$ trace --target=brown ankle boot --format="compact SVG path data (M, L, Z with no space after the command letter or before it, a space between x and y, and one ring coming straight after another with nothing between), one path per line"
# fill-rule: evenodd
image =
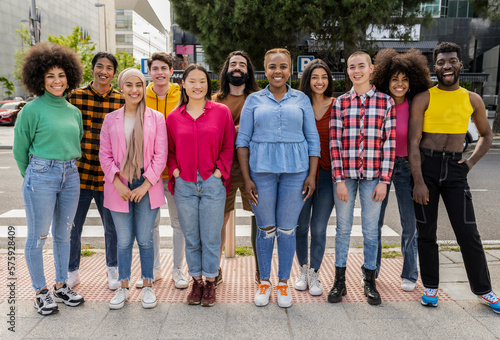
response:
M203 295L201 301L202 306L209 307L213 306L215 304L216 298L216 286L215 282L213 282L206 280Z
M203 295L204 287L203 282L204 281L200 280L199 281L194 279L192 284L191 291L188 296L187 298L189 306L190 305L196 305L200 304Z

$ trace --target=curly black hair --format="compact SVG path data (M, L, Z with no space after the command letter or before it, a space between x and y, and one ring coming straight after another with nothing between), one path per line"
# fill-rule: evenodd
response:
M430 79L430 72L427 63L427 58L423 56L420 50L415 49L411 49L405 53L400 54L391 48L380 50L375 57L375 67L372 76L372 82L378 90L386 94L390 95L389 88L389 83L392 76L400 73L405 74L409 81L409 90L406 95L411 100L415 95L428 89L433 85Z
M456 52L458 57L459 61L462 61L462 54L460 46L452 42L441 42L441 43L437 45L433 52L433 60L435 63L437 59L437 55L440 53L452 52Z
M57 44L39 43L27 51L25 55L21 70L21 81L27 90L35 95L40 96L44 94L45 74L54 67L62 68L66 75L68 86L68 93L77 88L83 79L83 68L81 64L79 56L72 50L65 46Z

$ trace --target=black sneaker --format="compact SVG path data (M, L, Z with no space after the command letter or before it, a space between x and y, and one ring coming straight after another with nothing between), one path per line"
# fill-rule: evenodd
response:
M77 306L83 303L84 303L84 298L80 295L73 291L65 284L59 289L56 289L55 284L54 287L54 291L53 293L54 297L54 301L58 302L63 302L65 305L73 307Z
M52 295L48 290L49 289L44 289L41 291L36 296L36 300L35 298L34 306L37 310L39 314L43 315L47 315L54 314L58 312L58 307L56 303L54 301Z

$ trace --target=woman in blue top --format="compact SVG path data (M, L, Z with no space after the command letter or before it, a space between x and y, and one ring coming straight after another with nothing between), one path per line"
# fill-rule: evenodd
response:
M291 89L286 83L290 76L291 56L287 49L273 49L266 52L264 63L266 76L270 84L263 90L247 96L241 115L239 132L236 143L238 158L245 183L245 191L250 200L257 222L258 228L256 241L261 283L255 297L256 306L267 306L272 289L270 281L271 264L275 237L277 235L279 264L277 293L278 305L284 308L292 306L292 300L287 283L290 273L296 246L295 233L298 218L305 200L313 194L320 151L320 143L312 107L309 98L301 92Z

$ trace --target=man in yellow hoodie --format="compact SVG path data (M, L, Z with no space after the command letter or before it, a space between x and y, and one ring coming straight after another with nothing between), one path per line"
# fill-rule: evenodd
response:
M173 73L173 61L171 56L164 52L155 52L148 60L149 75L151 76L153 82L148 85L146 91L146 105L151 108L163 114L165 119L178 103L181 93L179 84L170 83L169 80ZM172 278L175 283L175 287L182 289L188 287L188 281L182 270L182 265L184 257L185 240L179 224L177 209L173 197L168 189L168 168L166 167L163 172L162 176L164 187L164 193L166 197L168 206L171 224L173 231L173 263ZM155 223L153 232L154 250L154 277L156 281L162 278L159 253L160 243L159 227L161 214L161 209L158 213ZM142 287L143 283L141 278L136 283L136 287Z

